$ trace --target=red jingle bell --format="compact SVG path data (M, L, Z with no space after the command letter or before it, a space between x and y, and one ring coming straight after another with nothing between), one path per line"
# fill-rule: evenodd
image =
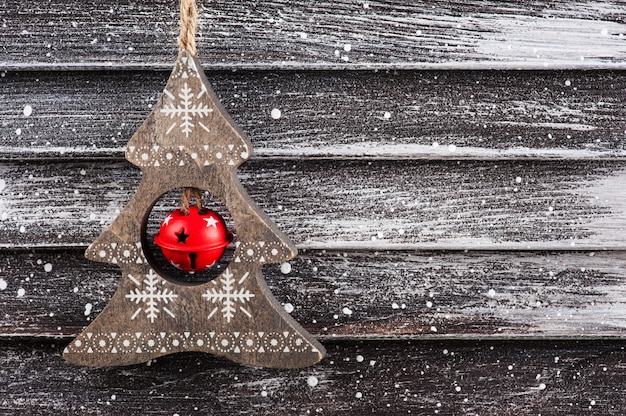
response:
M198 210L197 206L190 206L188 215L179 209L170 213L162 222L159 233L154 238L155 243L160 247L163 254L168 261L176 267L185 271L201 271L211 267L220 259L227 245L232 241L233 235L227 228L223 219L217 212L206 209Z

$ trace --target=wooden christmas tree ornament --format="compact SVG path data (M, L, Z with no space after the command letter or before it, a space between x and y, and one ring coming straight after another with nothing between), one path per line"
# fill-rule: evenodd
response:
M63 358L73 363L90 366L112 366L137 364L168 354L187 351L208 352L248 365L281 368L298 368L315 364L325 356L324 348L285 312L269 291L261 274L261 267L266 264L286 262L297 254L296 248L246 194L236 175L236 168L251 157L252 145L218 101L196 57L194 38L196 18L195 2L183 0L181 4L181 25L180 52L164 91L151 113L130 140L126 149L126 159L143 171L142 179L134 196L110 226L91 244L86 253L87 259L119 265L123 277L110 302L91 324L66 347ZM156 201L167 192L180 188L205 190L222 202L232 218L236 231L232 260L219 276L208 282L193 285L174 280L157 264L148 249L149 238L146 232L148 217ZM232 238L221 219L197 207L192 207L184 224L192 229L167 229L186 214L166 216L156 241L164 251L172 250L188 263L179 268L190 270L210 267ZM213 244L184 247L186 242L192 242L191 232L203 232L202 227L219 229L217 236L207 237ZM220 253L206 254L216 248Z

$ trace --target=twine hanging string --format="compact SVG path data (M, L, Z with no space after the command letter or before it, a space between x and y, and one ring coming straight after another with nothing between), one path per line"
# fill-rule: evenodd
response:
M183 194L181 198L181 210L185 215L189 215L189 211L190 205L192 198L195 198L197 207L199 212L202 213L203 209L202 202L202 191L197 188L187 187L189 188L185 188Z
M185 51L195 57L197 54L195 38L195 33L197 25L197 8L195 0L180 0L180 26L179 51ZM202 192L199 188L186 187L181 198L181 210L185 215L189 215L189 209L192 198L195 198L198 210L202 212Z
M179 44L179 50L188 52L195 57L197 53L195 39L195 34L197 23L197 8L195 0L180 0L180 16L181 20Z

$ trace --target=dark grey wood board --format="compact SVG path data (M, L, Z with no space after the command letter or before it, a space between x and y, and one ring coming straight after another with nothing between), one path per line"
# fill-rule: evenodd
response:
M626 208L623 183L626 175L626 161L398 161L388 160L364 161L318 160L266 161L248 161L239 170L243 185L258 204L300 248L337 249L355 248L374 249L566 249L624 249L625 236L621 229L626 217ZM140 171L128 163L96 160L80 162L67 161L1 162L0 247L87 246L110 223L131 197L139 183ZM180 203L175 199L164 202L162 211L153 210L154 218L161 219Z
M320 365L302 370L272 370L243 367L209 355L183 354L163 357L147 365L100 369L76 367L64 362L60 356L64 341L35 340L20 342L0 342L0 411L4 415L144 415L148 414L183 415L306 415L311 414L334 415L400 415L405 414L458 416L581 415L595 414L620 416L626 413L624 377L626 355L622 341L518 342L402 341L390 342L326 343L329 355Z
M226 2L199 1L199 55L208 66L219 68L247 67L258 68L329 68L409 67L418 68L584 68L625 66L626 51L624 18L626 7L622 1L534 1L445 1L434 3L426 1L321 1L317 2L276 0L264 2L248 1ZM49 0L26 6L17 0L4 0L0 9L0 36L3 40L0 67L11 69L109 67L168 68L176 55L178 27L178 3L162 0L149 2L129 1L98 2L92 1Z
M221 100L254 143L256 158L383 158L404 159L625 158L626 77L622 71L460 71L266 71L210 72L208 76ZM0 80L0 157L26 159L76 157L122 157L125 144L147 116L165 85L169 72L131 71L112 72L100 71L69 72L8 72ZM271 118L273 108L282 111L279 119Z
M389 339L408 337L417 339L452 338L598 338L626 336L626 254L622 252L370 252L366 251L334 252L305 251L289 263L291 268L267 265L263 270L273 294L291 315L308 330L325 339L357 340L366 338ZM43 337L74 336L90 323L109 301L122 276L119 267L86 261L81 250L4 252L0 258L0 335L4 337L27 336Z

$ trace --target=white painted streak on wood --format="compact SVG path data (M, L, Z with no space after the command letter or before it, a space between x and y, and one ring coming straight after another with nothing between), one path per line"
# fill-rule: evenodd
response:
M242 166L239 175L252 197L273 220L302 248L417 249L499 249L506 250L548 249L557 250L580 249L623 249L626 243L626 235L616 228L626 215L624 205L624 188L619 186L624 170L623 161L377 161L334 161L251 161ZM0 245L5 248L88 244L118 213L130 198L138 183L139 172L124 162L106 163L90 162L21 163L0 163L0 178L6 183L1 193ZM165 208L154 209L155 215L167 213Z
M576 68L583 62L593 56L605 56L614 61L624 61L626 57L626 44L624 36L626 32L626 25L616 22L598 21L580 18L565 18L554 16L530 16L515 15L503 17L495 17L488 26L495 29L495 33L487 32L477 42L476 53L495 60L513 63L535 64L537 68L553 68L555 64L560 68ZM491 16L485 16L485 20L489 20Z
M590 199L590 202L598 205L604 207L604 212L590 218L589 223L589 227L593 229L601 228L605 230L605 235L614 240L618 239L626 234L626 197L622 191L626 186L626 169L615 171L607 174L606 176L599 180L583 184L580 188L574 191ZM622 245L626 249L626 243Z
M310 69L437 68L441 69L590 68L625 68L626 47L620 37L626 30L615 16L624 16L626 9L621 2L582 1L558 3L521 1L514 4L476 1L452 2L371 3L368 8L348 0L318 2L292 1L206 3L199 18L199 54L211 68L289 68ZM60 0L47 3L45 7L26 8L14 0L6 4L0 16L7 23L2 34L7 47L0 64L1 68L14 69L43 68L47 69L90 68L169 68L176 52L176 5L171 2L159 1L146 4L139 2L108 7L82 2L69 11Z

